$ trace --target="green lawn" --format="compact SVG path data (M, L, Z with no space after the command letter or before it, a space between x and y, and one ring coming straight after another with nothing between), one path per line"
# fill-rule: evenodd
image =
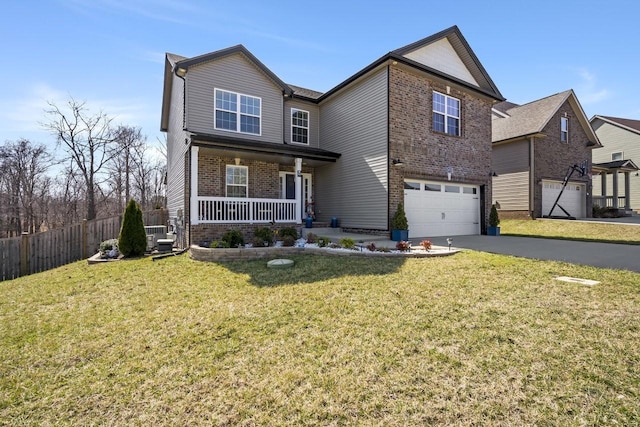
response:
M603 222L591 222L564 220L544 220L502 220L500 224L501 230L501 234L506 235L525 236L551 238L557 238L573 240L598 241L614 243L635 244L640 244L640 226L633 225L615 224Z
M89 266L82 261L44 273L0 283L0 425L393 425L640 425L640 274L466 251L450 257L421 259L298 256L293 270L268 270L264 261L220 264L195 262L185 255L152 262L148 259ZM592 287L554 280L559 275L596 279L603 283Z

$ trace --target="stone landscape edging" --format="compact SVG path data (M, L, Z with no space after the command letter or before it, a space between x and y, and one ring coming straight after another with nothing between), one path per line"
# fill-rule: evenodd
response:
M421 250L416 250L405 252L373 252L366 250L338 250L330 248L308 247L264 247L258 248L254 247L248 248L207 248L195 245L190 246L190 257L195 260L212 262L225 261L253 260L304 254L326 255L337 256L362 256L395 257L423 258L447 256L457 253L460 249L435 249L429 252Z

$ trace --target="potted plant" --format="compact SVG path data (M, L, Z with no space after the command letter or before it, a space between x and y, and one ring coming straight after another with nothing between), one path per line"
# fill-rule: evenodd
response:
M490 212L489 221L489 226L487 230L487 234L491 236L500 236L500 226L499 228L500 221L498 212L495 204L493 204Z
M403 203L399 203L396 211L392 219L392 240L397 242L404 241L408 241L408 223L404 209Z

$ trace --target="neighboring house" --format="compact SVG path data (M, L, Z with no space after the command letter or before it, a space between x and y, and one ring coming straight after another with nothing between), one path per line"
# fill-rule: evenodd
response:
M601 168L600 175L594 175L593 182L594 204L604 207L640 211L640 176L637 165L640 161L640 120L636 120L596 115L590 121L603 147L593 151L594 173L597 167Z
M504 99L456 26L384 55L328 92L320 93L284 83L244 47L240 45L192 58L166 54L161 130L167 131L169 215L177 226L184 226L190 243L216 238L229 228L242 229L247 237L256 226L272 225L285 226L299 225L307 214L326 224L335 216L343 229L381 233L390 231L390 220L400 202L405 203L411 237L482 233L485 229L491 202L491 106Z
M590 170L593 149L601 145L572 89L551 96L522 105L505 102L494 105L492 138L493 144L493 202L497 204L503 217L524 218L538 218L546 216L568 216L560 207L551 210L559 195L565 178L573 166L583 167L584 174L575 169L558 203L572 218L592 217L592 208Z

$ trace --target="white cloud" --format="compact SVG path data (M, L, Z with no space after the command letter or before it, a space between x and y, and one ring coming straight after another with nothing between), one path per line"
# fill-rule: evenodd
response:
M578 70L578 74L582 80L581 84L576 87L576 90L579 94L580 102L585 105L596 104L607 99L611 96L611 92L608 89L599 87L596 75L584 68Z

